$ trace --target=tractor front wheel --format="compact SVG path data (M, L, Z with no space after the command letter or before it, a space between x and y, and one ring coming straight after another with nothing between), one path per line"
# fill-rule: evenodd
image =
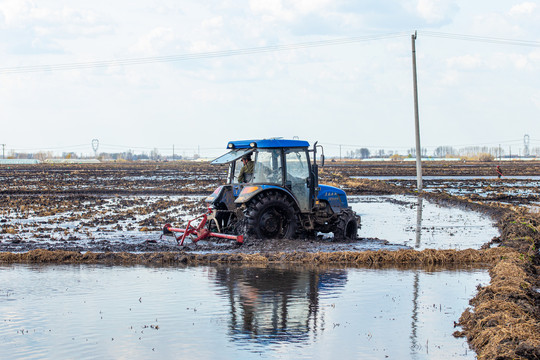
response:
M247 205L246 215L247 223L247 232L250 237L261 239L281 239L286 238L290 239L294 237L297 227L297 218L294 203L284 195L276 192L270 192L261 195L252 200Z
M336 225L335 231L333 231L334 235L334 239L339 240L357 240L358 224L358 220L356 214L351 210L344 210L340 215Z

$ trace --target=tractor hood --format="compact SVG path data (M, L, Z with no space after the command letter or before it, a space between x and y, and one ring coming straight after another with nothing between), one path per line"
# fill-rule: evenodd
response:
M331 207L334 212L339 212L343 209L348 209L348 204L346 194L343 190L332 186L326 185L319 185L320 189L318 195L318 200L325 201L329 203Z

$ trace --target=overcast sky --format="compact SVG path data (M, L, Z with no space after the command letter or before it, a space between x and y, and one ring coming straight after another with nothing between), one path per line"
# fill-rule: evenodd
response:
M92 154L91 139L100 139L100 151L117 152L131 149L138 153L156 148L163 154L171 154L173 145L177 154L191 155L199 149L202 156L214 156L223 152L228 140L294 136L324 145L329 155L359 147L405 151L415 146L411 44L411 35L418 29L416 40L421 142L430 151L440 145L459 147L478 145L511 147L514 153L523 147L524 134L530 134L530 147L540 147L540 6L531 1L488 0L340 0L224 0L196 1L184 0L48 1L0 0L0 115L1 121L0 144L6 144L6 151L31 152L39 149ZM53 70L45 65L68 65L72 70ZM146 64L128 65L128 59L144 59Z

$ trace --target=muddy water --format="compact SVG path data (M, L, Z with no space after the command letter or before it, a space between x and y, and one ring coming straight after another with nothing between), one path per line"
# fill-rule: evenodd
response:
M101 199L99 205L91 203L84 206L84 211L67 212L49 216L28 216L14 212L5 216L13 231L0 233L0 247L2 251L26 251L39 248L84 251L173 251L179 249L174 238L161 237L161 227L168 222L183 228L188 220L204 211L204 206L197 206L205 198L201 196L125 196L125 197ZM351 207L362 217L362 226L358 233L360 241L353 243L320 244L318 251L353 250L363 251L369 250L409 248L458 249L474 248L478 249L499 234L492 221L487 215L452 207L445 207L413 196L395 195L386 196L349 196ZM144 211L140 215L136 209L146 209L156 203L163 203L167 212L156 221L159 226L146 227L156 215L156 211ZM326 234L326 238L331 239L332 235ZM242 251L253 250L246 247Z
M11 265L0 268L0 358L40 359L45 358L117 358L146 359L151 358L272 359L276 358L297 359L359 358L366 359L431 359L476 358L463 339L456 339L451 334L456 330L453 325L473 295L477 284L487 284L490 278L486 270L367 269L359 268L331 269L228 267L151 268L146 267L62 266Z
M501 180L493 176L427 176L423 177L424 192L442 192L454 195L472 197L486 201L494 201L500 203L511 203L515 205L524 205L534 202L538 203L538 186L540 186L540 176L527 176L504 176ZM416 189L416 177L410 176L378 176L372 177L366 176L362 177L358 176L354 178L363 178L375 180L381 180L394 185L411 189Z
M350 196L350 206L361 216L362 226L358 233L361 238L377 238L387 240L390 244L402 245L421 250L428 248L435 249L456 249L460 250L469 248L478 249L493 238L500 234L489 216L473 211L439 205L424 199L412 196L396 195L388 196Z

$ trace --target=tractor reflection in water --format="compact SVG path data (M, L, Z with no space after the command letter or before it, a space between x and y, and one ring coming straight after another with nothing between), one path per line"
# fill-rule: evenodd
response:
M319 291L330 291L334 293L345 286L347 279L347 273L343 270L328 271L322 272L315 270L298 270L278 268L233 267L219 267L215 273L217 283L228 294L231 318L229 326L233 340L254 339L258 342L292 342L304 340L324 326L323 312L319 312Z
M229 141L227 148L231 150L211 163L229 166L227 184L219 187L206 200L212 210L207 222L209 231L216 233L238 234L245 238L268 239L276 239L313 236L318 232L333 233L335 239L356 240L360 219L348 205L347 197L344 191L335 187L319 184L317 157L317 149L323 149L315 143L310 150L308 142L299 140L267 139L266 140ZM242 167L241 159L248 156L253 159L253 173L248 182L237 181ZM324 166L324 154L321 154L321 166Z

